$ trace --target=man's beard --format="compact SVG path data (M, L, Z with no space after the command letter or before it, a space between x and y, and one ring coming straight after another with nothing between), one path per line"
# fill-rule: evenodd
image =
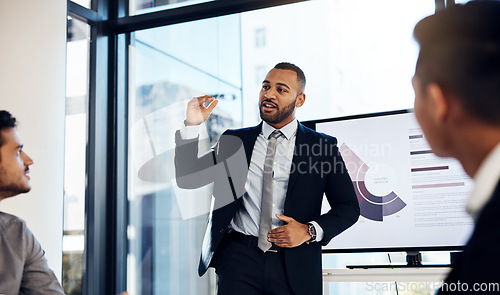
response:
M29 182L25 182L21 175L15 175L17 176L9 175L3 167L0 167L0 200L6 198L20 194L29 192L31 190L31 186Z
M293 102L281 109L280 110L278 106L276 106L277 110L276 113L272 114L268 114L263 112L262 109L262 103L266 101L268 101L273 102L269 100L265 100L259 105L260 116L262 120L269 124L276 124L281 122L287 118L294 112L295 108L296 98Z

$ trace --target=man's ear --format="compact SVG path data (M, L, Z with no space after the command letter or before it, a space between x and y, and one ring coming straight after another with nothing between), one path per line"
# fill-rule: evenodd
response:
M302 94L299 95L296 100L295 105L296 107L300 107L304 104L306 96L303 92Z
M433 112L432 116L437 122L441 123L447 120L449 115L450 107L449 102L442 87L436 83L432 82L427 85L426 90L429 101L432 105Z

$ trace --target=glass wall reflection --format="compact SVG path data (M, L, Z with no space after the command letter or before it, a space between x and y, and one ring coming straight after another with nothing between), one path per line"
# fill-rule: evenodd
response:
M129 219L128 294L215 294L215 275L212 271L200 279L197 273L202 241L206 227L211 200L211 186L194 190L182 190L176 186L173 165L175 131L184 123L186 102L193 97L207 94L218 97L219 103L207 123L202 126L200 138L205 140L200 152L209 148L225 129L256 125L260 121L257 104L259 90L267 72L278 62L287 61L297 64L304 70L307 79L306 104L297 111L298 120L310 120L365 113L412 108L414 95L411 84L418 48L412 37L412 30L417 21L434 12L434 1L411 0L404 3L394 0L371 1L325 0L314 0L227 16L134 32L130 48L129 135L129 172L128 177ZM334 294L350 288L348 283L333 286L328 290ZM344 262L328 256L324 264L339 266Z
M213 288L213 274L198 278L197 271L202 239L205 231L211 196L209 187L193 191L185 191L176 187L173 168L174 133L183 124L187 100L193 97L208 94L217 97L222 103L202 128L202 136L214 143L224 129L242 126L240 25L240 15L217 18L136 32L131 46L131 87L129 103L130 114L129 169L130 233L129 278L129 288L136 294L209 294Z

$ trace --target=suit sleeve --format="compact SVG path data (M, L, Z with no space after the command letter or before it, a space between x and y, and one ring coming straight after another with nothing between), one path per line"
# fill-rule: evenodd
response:
M186 189L193 189L202 187L213 182L214 178L214 168L216 163L215 148L210 149L207 153L200 157L198 157L198 148L199 138L185 140L181 138L180 132L177 130L175 137L175 157L174 161L177 185L181 188Z
M336 146L331 159L332 168L326 179L325 188L325 194L331 208L328 212L320 216L316 221L322 228L324 232L324 236L320 243L326 246L330 241L333 238L354 224L358 220L360 213L359 204L354 189L352 181L349 175L345 164Z
M478 218L472 235L465 248L458 258L454 263L450 272L438 294L499 294L495 292L494 285L498 289L500 281L497 268L500 258L497 254L500 241L500 221L498 217L498 212L500 212L500 181L495 192L489 202L483 208ZM480 287L490 286L489 292L471 292L474 287ZM457 291L457 287L460 283L463 291L468 287L470 292L462 292Z
M24 224L24 228L23 232L25 245L26 257L19 294L43 295L41 294L50 295L56 295L65 294L54 273L48 266L44 251L39 243L29 229Z

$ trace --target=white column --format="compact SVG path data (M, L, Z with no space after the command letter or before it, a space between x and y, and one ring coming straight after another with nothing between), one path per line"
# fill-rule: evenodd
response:
M45 250L49 265L60 279L62 264L63 202L65 91L66 33L66 21L67 5L65 0L17 0L13 1L0 1L0 109L9 110L18 121L18 131L24 144L24 150L35 162L31 168L32 190L28 193L5 200L0 203L0 210L13 214L25 220Z

